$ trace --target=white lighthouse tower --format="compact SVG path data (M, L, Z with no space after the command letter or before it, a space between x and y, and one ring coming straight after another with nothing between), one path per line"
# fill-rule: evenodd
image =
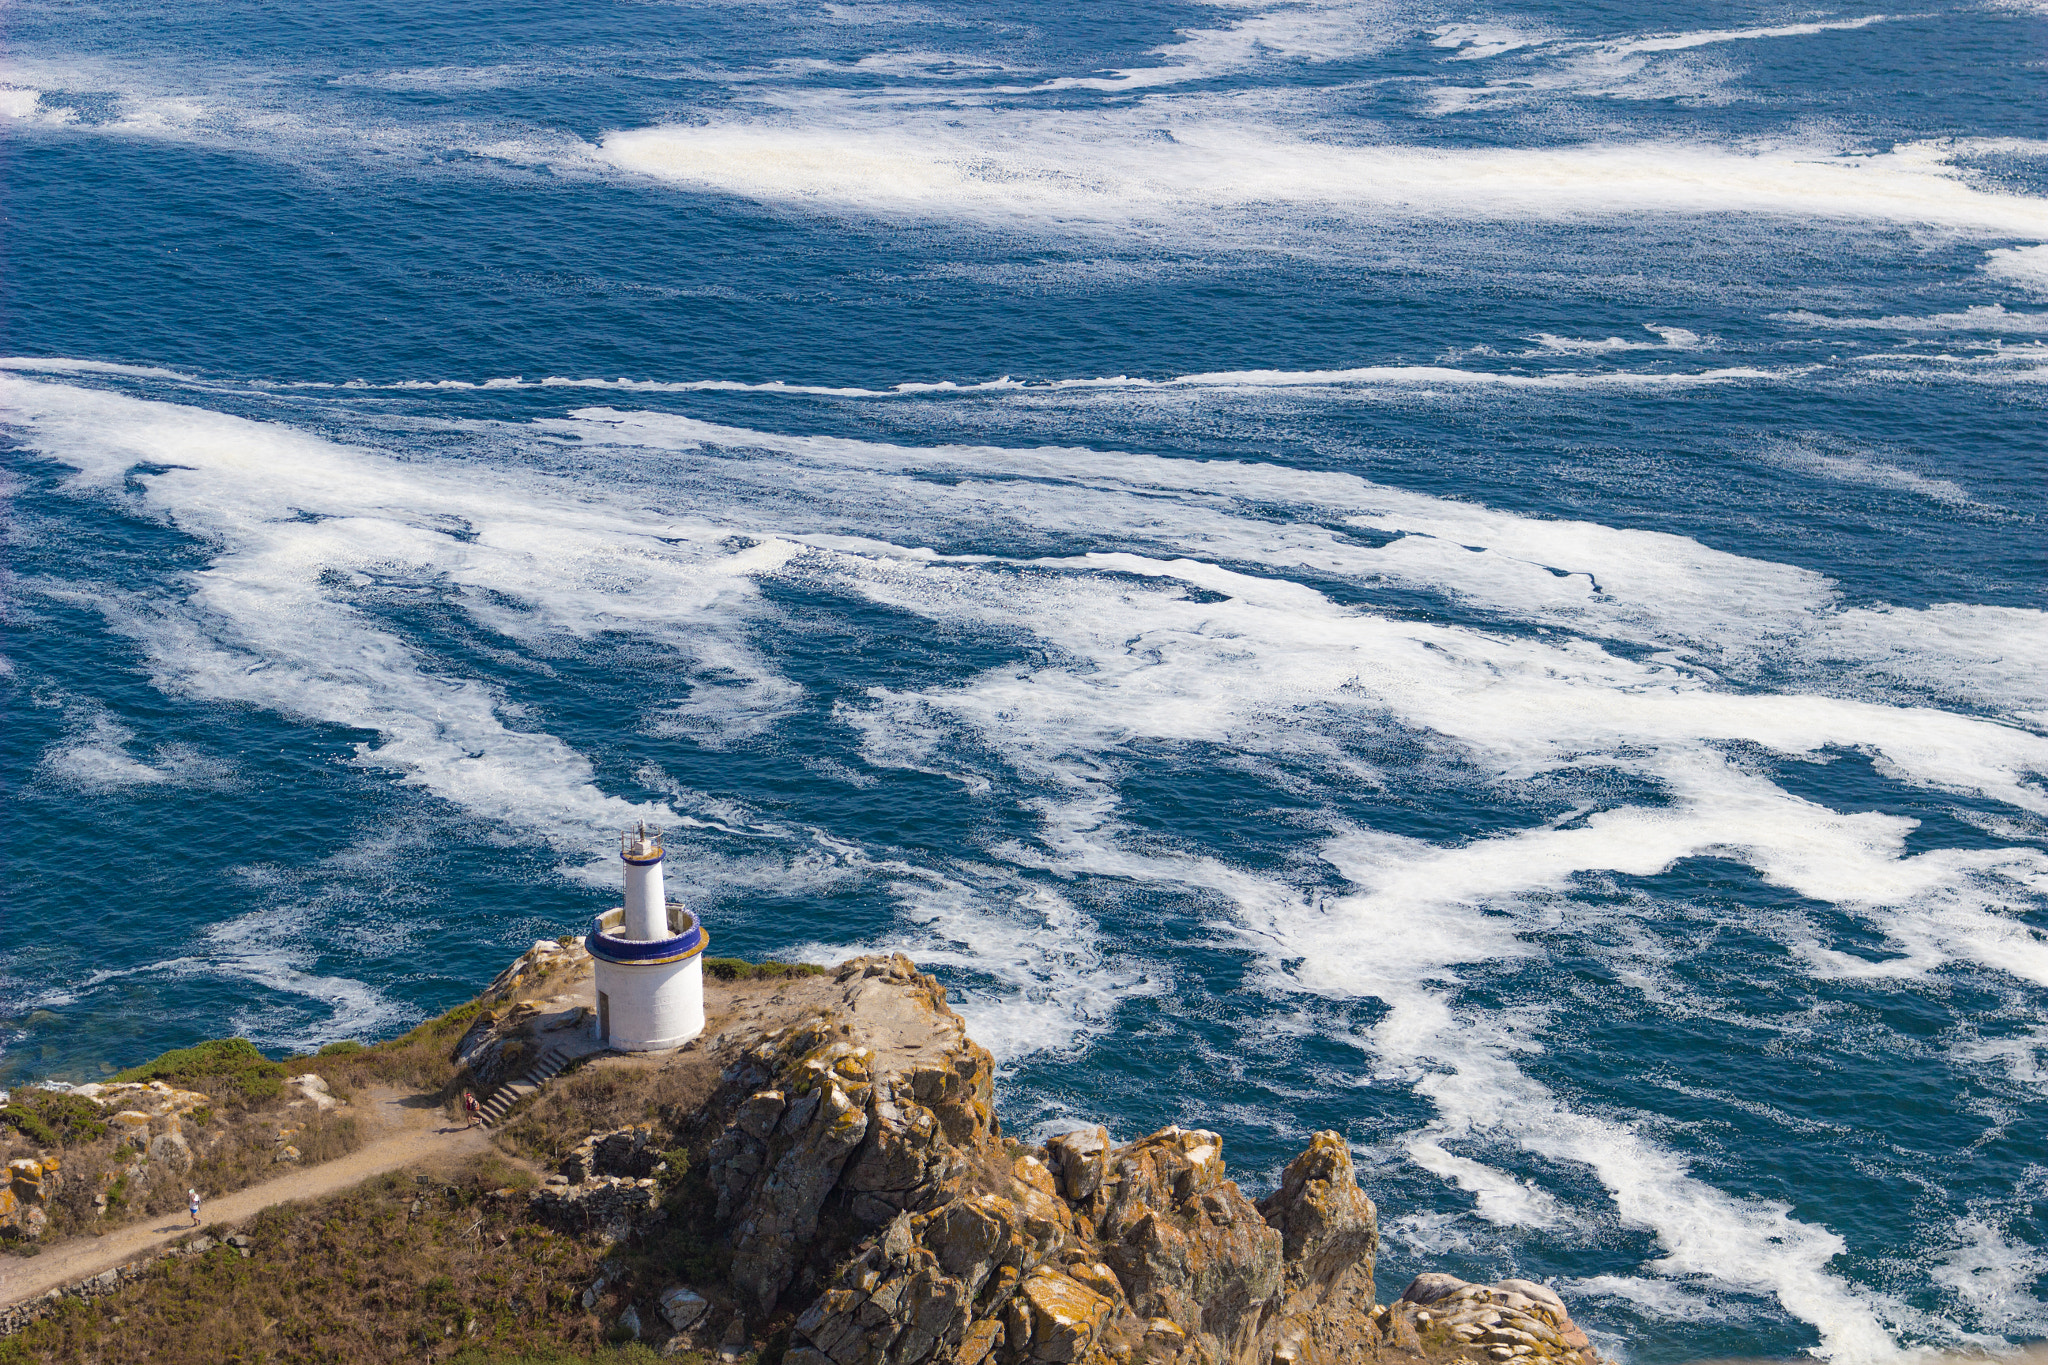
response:
M675 1047L698 1036L705 1026L701 955L709 939L696 917L683 905L665 898L662 867L664 856L659 829L650 832L643 823L635 834L621 838L621 855L625 868L625 904L596 916L585 943L594 961L598 1040L620 1051L651 1051Z

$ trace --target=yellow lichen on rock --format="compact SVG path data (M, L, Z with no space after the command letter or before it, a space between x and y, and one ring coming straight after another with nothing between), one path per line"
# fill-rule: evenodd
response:
M1039 1270L1024 1281L1021 1292L1032 1307L1032 1358L1048 1362L1072 1362L1082 1358L1095 1341L1115 1305L1069 1276L1047 1267Z

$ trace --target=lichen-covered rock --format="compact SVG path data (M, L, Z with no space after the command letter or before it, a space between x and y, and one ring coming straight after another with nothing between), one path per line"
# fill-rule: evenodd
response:
M1115 1305L1068 1276L1045 1266L1024 1281L1021 1294L1031 1307L1031 1359L1061 1365L1083 1359L1095 1343Z
M710 1305L706 1298L691 1288L680 1286L674 1286L662 1292L657 1299L660 1312L674 1331L683 1332L696 1325L708 1312Z
M635 1291L663 1351L740 1357L759 1343L749 1333L788 1332L785 1365L1338 1365L1411 1352L1422 1365L1499 1365L1531 1354L1560 1365L1594 1365L1584 1339L1549 1290L1515 1281L1491 1287L1419 1283L1410 1300L1388 1311L1373 1304L1377 1217L1339 1133L1317 1133L1258 1204L1230 1179L1216 1133L1173 1126L1120 1146L1099 1126L1058 1135L1039 1150L1004 1138L992 1107L993 1058L971 1039L936 981L899 956L852 960L832 974L756 984L675 1067L699 1069L706 1097L658 1138L648 1126L590 1136L533 1198L536 1212L564 1226L610 1230L659 1218L647 1177L666 1146L701 1153L678 1195L705 1199L691 1233L716 1241L729 1269L715 1280L693 1262L694 1291L657 1279Z
M148 1151L151 1161L160 1164L178 1175L183 1175L191 1169L194 1159L189 1143L180 1130L173 1129L159 1134L150 1140Z
M175 1088L162 1081L144 1082L94 1082L71 1087L67 1093L92 1100L104 1110L137 1113L149 1119L186 1114L196 1108L211 1106L215 1101L207 1094Z
M598 1232L610 1241L622 1240L655 1205L655 1182L650 1178L595 1176L574 1185L558 1174L530 1196L529 1204L534 1215L542 1221L572 1232Z
M1078 1201L1088 1200L1101 1185L1111 1144L1106 1129L1098 1126L1074 1131L1049 1139L1047 1150L1061 1171L1062 1192L1067 1198Z
M1448 1275L1432 1273L1418 1276L1387 1313L1386 1340L1411 1354L1427 1354L1431 1337L1460 1352L1465 1359L1490 1361L1498 1365L1527 1358L1532 1364L1585 1365L1596 1359L1587 1336L1573 1322L1560 1297L1547 1287L1517 1278L1490 1284L1472 1284Z
M787 1107L767 1146L763 1175L756 1181L733 1232L732 1281L739 1291L765 1312L775 1307L815 1234L819 1210L837 1182L843 1165L867 1132L867 1087L848 1084L830 1065L836 1058L806 1060L813 1089Z
M61 1159L55 1155L12 1160L8 1164L6 1184L0 1186L0 1235L27 1240L39 1240L49 1225L46 1206L61 1184Z
M1377 1242L1376 1207L1357 1185L1349 1147L1335 1131L1316 1132L1307 1148L1285 1169L1279 1189L1258 1204L1264 1220L1282 1234L1291 1312L1305 1311L1319 1303L1349 1277L1371 1302Z
M1264 1214L1227 1178L1216 1134L1173 1127L1119 1148L1100 1127L1054 1137L1042 1153L1003 1143L988 1104L989 1058L956 1028L938 1053L920 1040L912 1060L884 1045L867 1048L857 1027L831 1041L829 1021L751 1055L731 1080L797 1093L789 1078L803 1067L843 1086L865 1081L867 1125L858 1150L841 1168L834 1195L856 1226L873 1227L801 1307L793 1325L791 1365L985 1365L1100 1365L1133 1357L1226 1365L1268 1365L1276 1347L1308 1339L1312 1326L1289 1315L1295 1303L1320 1305L1334 1283L1370 1297L1375 1218L1340 1139L1324 1134L1292 1168ZM734 1244L736 1256L777 1161L798 1149L780 1129L768 1143L739 1120L766 1090L735 1102L734 1121L713 1144L713 1182L723 1206L748 1200ZM848 963L839 974L850 1014L929 1012L925 1034L955 1018L935 985L898 959ZM850 1075L834 1060L857 1057L863 1069ZM736 1272L736 1287L760 1294Z
M1079 1208L1096 1230L1101 1260L1113 1270L1137 1319L1164 1319L1175 1324L1197 1354L1208 1360L1262 1362L1275 1330L1285 1278L1283 1238L1225 1175L1219 1136L1205 1131L1170 1128L1107 1154L1101 1185Z

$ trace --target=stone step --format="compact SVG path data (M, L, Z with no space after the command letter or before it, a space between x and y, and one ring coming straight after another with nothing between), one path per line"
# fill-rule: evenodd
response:
M538 1089L562 1070L571 1059L568 1053L552 1046L540 1056L527 1071L513 1080L499 1086L480 1106L480 1116L485 1126L493 1126L517 1102Z

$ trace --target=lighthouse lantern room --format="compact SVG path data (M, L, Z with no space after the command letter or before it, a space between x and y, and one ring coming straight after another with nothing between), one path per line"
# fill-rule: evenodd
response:
M660 831L643 826L620 839L625 883L624 904L595 917L585 943L594 961L598 1040L620 1051L654 1051L678 1046L700 1035L705 1025L701 957L709 938L692 912L665 896Z

